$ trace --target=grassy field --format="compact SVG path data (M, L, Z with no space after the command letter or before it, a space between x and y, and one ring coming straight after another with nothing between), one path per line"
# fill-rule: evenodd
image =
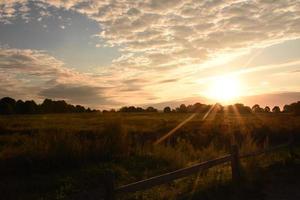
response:
M299 133L300 127L300 118L289 114L275 114L271 113L239 115L233 114L212 114L204 120L202 114L198 115L178 130L162 144L154 145L154 142L164 135L190 115L186 113L88 113L84 114L15 115L7 116L0 116L0 192L4 199L73 199L78 195L85 193L97 196L101 189L103 182L102 177L105 170L113 171L116 177L117 186L191 165L196 162L203 161L223 155L229 152L230 144L238 144L241 152L248 152L269 146L287 142L291 133ZM212 196L207 192L218 190L221 195L230 183L230 170L228 166L220 166L193 176L142 192L120 197L124 199L192 199L202 195L207 199L216 199L216 196ZM243 162L245 176L253 178L259 175L259 169L278 162L282 163L289 159L288 152L282 151L277 153L250 159Z

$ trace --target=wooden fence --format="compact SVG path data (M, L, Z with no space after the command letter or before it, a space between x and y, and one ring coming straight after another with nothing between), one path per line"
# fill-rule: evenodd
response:
M211 160L196 164L192 166L181 169L150 178L129 184L118 187L115 187L113 174L108 173L105 179L106 184L105 200L116 200L116 194L122 193L135 192L151 188L152 187L163 184L168 183L177 179L181 178L197 173L201 170L209 169L209 168L225 163L231 163L232 180L236 183L239 183L241 179L240 164L240 159L256 156L267 153L272 152L284 148L288 147L292 156L293 154L293 139L290 142L255 152L247 153L239 156L239 151L236 145L232 145L230 154Z

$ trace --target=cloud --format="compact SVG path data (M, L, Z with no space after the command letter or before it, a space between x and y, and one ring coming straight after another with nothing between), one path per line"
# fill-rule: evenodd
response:
M174 78L172 79L167 79L159 81L159 83L171 83L176 82L180 79Z
M299 66L300 64L300 60L296 60L292 61L283 63L267 65L258 66L247 68L246 68L233 72L233 74L239 74L250 73L260 71L262 71L274 69L287 68L293 66ZM296 71L293 72L297 72L297 69ZM299 73L299 70L298 71Z
M40 95L46 98L62 99L66 99L70 102L74 102L79 103L85 105L91 105L97 107L99 107L105 105L113 105L120 104L104 96L103 97L103 92L108 88L87 85L73 84L58 84L56 85L51 87L40 91L39 95Z
M157 68L170 65L170 62L176 60L179 66L188 66L192 64L200 64L214 58L220 54L226 52L240 51L249 48L266 46L289 39L296 38L300 36L299 24L300 20L298 13L300 10L300 2L296 0L278 1L266 1L262 0L252 1L232 0L228 1L210 0L202 1L180 0L150 0L142 1L120 0L113 1L107 0L99 1L93 0L89 1L73 0L66 1L60 0L41 1L50 5L74 10L87 15L92 19L98 21L102 28L102 32L99 35L110 45L119 46L125 55L128 53L135 53L134 58L126 56L121 59L114 61L115 64L137 67L138 65ZM5 13L10 13L8 17L3 15L2 16L7 19L18 11L13 6L16 2L27 5L25 0L21 1L11 0L1 4Z
M11 73L15 73L28 72L34 74L38 74L49 75L59 73L59 70L62 69L63 64L64 63L60 61L51 56L47 55L45 52L41 51L27 49L23 50L15 49L0 49L0 70L10 71Z
M16 98L35 99L51 98L68 100L71 103L82 104L97 107L121 104L110 97L110 93L111 87L98 77L89 74L81 73L66 67L63 62L54 58L43 51L32 50L8 49L0 49L0 96L11 96Z
M65 67L63 63L41 51L23 51L19 53L15 50L1 52L0 56L7 58L1 61L1 70L7 74L15 80L23 80L27 85L34 86L27 82L28 78L20 77L21 72L28 76L32 76L36 82L43 82L41 94L53 95L59 93L57 85L70 92L68 97L72 98L73 90L81 90L85 88L94 94L93 97L117 99L122 97L124 101L130 101L132 93L139 94L139 99L147 98L152 100L156 97L150 97L166 92L172 92L166 83L176 82L184 78L186 74L194 74L194 70L203 67L207 68L212 60L216 60L221 56L228 54L240 54L255 48L261 48L300 37L300 2L296 0L274 1L258 0L254 1L234 0L223 1L219 0L206 0L202 1L190 0L147 0L143 1L121 0L91 0L87 1L79 0L43 0L39 2L47 11L47 5L68 9L85 15L99 23L101 31L97 36L107 43L103 46L117 46L123 55L112 61L112 65L98 70L102 72L94 76L76 72ZM0 4L0 22L8 23L20 12L24 17L29 10L25 8L28 1L8 0ZM260 68L241 69L240 73L248 73L277 67L273 65ZM97 87L110 87L110 89L101 90ZM21 10L17 8L16 4L24 6ZM47 85L51 80L53 85ZM278 68L284 67L279 64Z

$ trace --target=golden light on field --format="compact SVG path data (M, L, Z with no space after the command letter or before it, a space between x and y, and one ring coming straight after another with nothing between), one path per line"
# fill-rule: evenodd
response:
M230 75L226 75L224 76L220 76L213 78L209 87L208 88L207 92L206 92L208 97L217 101L221 103L228 103L234 100L241 95L241 84L239 80L236 76Z

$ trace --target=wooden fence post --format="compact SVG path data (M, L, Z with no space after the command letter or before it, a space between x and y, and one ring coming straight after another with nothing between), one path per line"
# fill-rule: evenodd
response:
M105 194L105 200L115 200L115 185L114 174L112 172L108 171L107 171L104 176L104 180Z
M241 177L240 164L239 157L239 153L238 146L236 145L232 145L231 148L231 163L232 177L233 183L236 184L240 183Z

